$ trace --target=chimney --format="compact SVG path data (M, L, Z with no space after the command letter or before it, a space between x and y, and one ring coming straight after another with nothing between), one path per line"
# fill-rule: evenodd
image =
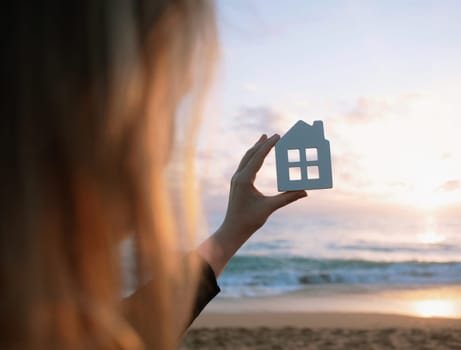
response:
M323 139L325 139L323 126L323 122L318 120L313 122L313 127L316 128L317 132L321 135Z

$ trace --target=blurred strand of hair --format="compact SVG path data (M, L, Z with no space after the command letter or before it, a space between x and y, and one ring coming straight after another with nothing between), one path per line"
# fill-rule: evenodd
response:
M217 49L214 3L207 0L135 1L115 0L53 1L11 1L2 13L2 19L9 32L1 38L6 53L2 67L3 82L0 129L0 157L2 164L0 179L0 299L1 306L0 345L1 349L115 349L174 349L190 310L196 281L196 264L178 249L180 237L185 237L189 247L193 247L196 229L197 205L193 169L194 150L204 93L210 80ZM187 131L181 154L182 179L177 179L180 203L173 203L165 171L172 145L177 109L185 93L191 97L190 112L182 127ZM120 256L117 247L128 236L134 241L135 281L147 291L128 307L122 309L120 301L123 284Z

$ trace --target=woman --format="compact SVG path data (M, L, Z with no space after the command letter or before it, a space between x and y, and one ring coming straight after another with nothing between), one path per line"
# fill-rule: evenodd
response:
M184 255L179 246L192 245L194 228L193 204L189 181L195 128L199 111L196 103L189 103L191 118L181 121L188 132L183 145L184 178L175 178L175 183L183 183L180 209L177 200L173 203L165 181L166 165L173 146L174 115L186 94L189 101L200 101L216 51L216 36L213 4L206 0L135 0L19 1L7 3L2 12L4 59L2 70L3 95L0 132L1 175L0 218L1 259L0 288L2 317L0 343L1 349L173 349L185 325L214 294L202 292L222 270L229 259L274 210L306 195L302 190L267 198L253 187L254 178L265 157L278 138L262 136L243 158L233 178L227 214L223 224L216 233L198 247L197 254ZM134 242L135 284L141 289L122 303L120 298L124 284L118 247L121 240L128 237ZM194 298L197 282L199 299Z

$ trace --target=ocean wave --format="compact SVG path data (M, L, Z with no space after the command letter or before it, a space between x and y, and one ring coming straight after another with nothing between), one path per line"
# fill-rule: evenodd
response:
M414 285L431 284L442 284L461 283L461 262L420 262L416 261L394 262L380 262L363 260L343 259L314 259L302 257L247 256L234 256L219 280L224 296L232 296L271 295L304 288L310 285L343 284L355 285L362 284Z
M331 243L327 245L328 248L334 250L366 251L371 252L385 252L389 253L400 252L409 252L422 254L426 252L437 252L441 253L452 252L461 252L460 247L451 244L445 243L432 244L430 245L422 243L412 243L404 244L400 243L393 244L386 242L386 244L378 244L375 242L369 242L360 240L352 244L345 244Z

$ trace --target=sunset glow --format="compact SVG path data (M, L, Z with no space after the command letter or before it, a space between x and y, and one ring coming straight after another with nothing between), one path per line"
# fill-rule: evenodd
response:
M428 300L415 301L413 305L416 315L423 317L454 317L458 316L456 310L456 306L453 302L449 300L437 299L426 299Z

